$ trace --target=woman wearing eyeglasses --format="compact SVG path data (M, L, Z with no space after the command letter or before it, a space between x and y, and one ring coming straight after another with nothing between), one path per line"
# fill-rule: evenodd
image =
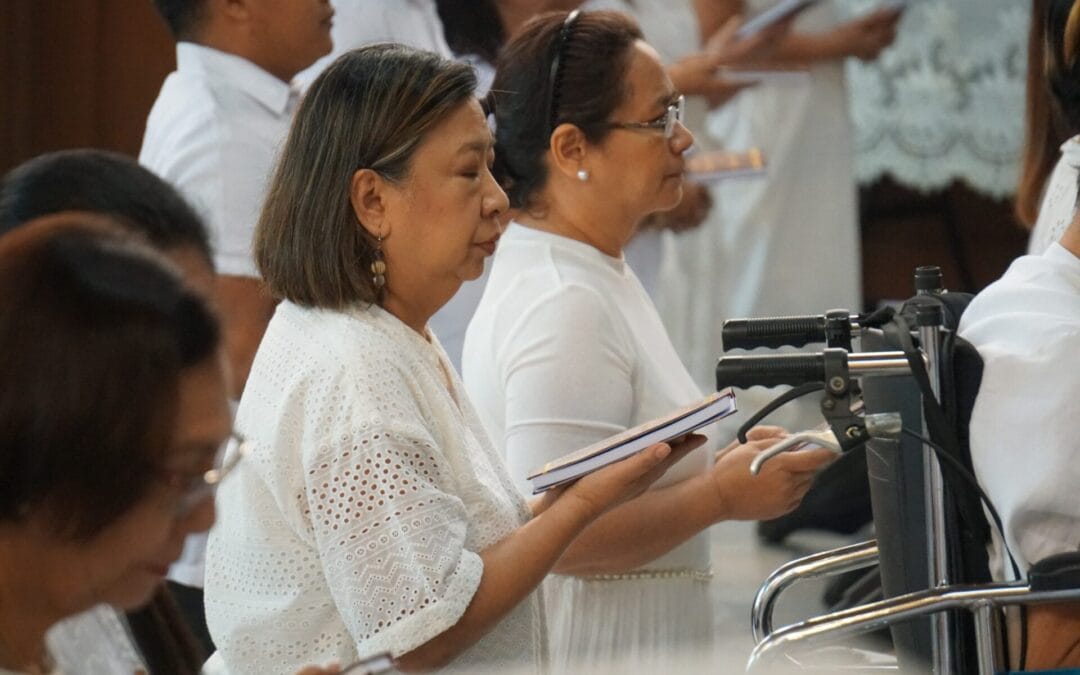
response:
M466 386L496 444L503 451L516 484L524 491L528 472L554 458L551 448L583 446L694 401L702 396L677 357L652 304L623 258L623 248L640 220L679 202L684 153L694 140L681 121L682 99L634 22L615 12L549 14L534 21L504 50L495 81L496 169L519 215L501 239L485 294L467 333L463 364ZM767 517L793 509L829 453L819 450L790 454L752 478L747 464L780 430L757 429L748 445L731 447L712 465L714 446L697 449L643 495L610 511L591 525L562 556L546 589L554 669L558 672L615 661L650 662L676 649L707 648L712 629L709 595L710 559L704 528L719 520Z
M125 610L143 605L159 587L170 563L178 556L186 535L208 529L215 515L206 475L231 426L219 353L219 326L208 307L163 258L104 218L70 213L28 223L0 238L0 353L19 357L0 359L0 568L0 672L51 672L52 660L44 638L46 630L61 619L105 602ZM70 664L88 672L97 665L86 661Z

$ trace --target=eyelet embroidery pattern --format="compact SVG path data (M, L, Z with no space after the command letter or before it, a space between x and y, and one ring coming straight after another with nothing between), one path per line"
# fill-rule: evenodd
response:
M468 402L455 403L440 374L441 347L427 342L377 306L345 314L305 309L286 304L279 308L262 344L236 422L254 446L247 467L219 491L219 519L208 548L206 588L208 622L230 672L276 672L322 660L348 662L368 653L410 651L455 624L472 598L484 570L478 552L501 540L531 517ZM535 592L485 637L456 660L455 667L543 663L546 653L544 618ZM464 391L455 373L451 375L453 390Z

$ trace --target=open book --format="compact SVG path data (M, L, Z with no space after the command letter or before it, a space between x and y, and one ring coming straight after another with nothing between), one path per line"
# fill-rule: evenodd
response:
M726 389L660 418L644 423L555 460L532 472L528 477L532 484L534 494L538 494L554 487L571 482L603 467L626 458L655 444L679 439L736 411L735 395L731 389Z
M744 152L712 151L700 152L687 156L685 163L685 174L688 179L700 182L717 181L739 177L761 176L767 172L764 154L758 148L752 148Z

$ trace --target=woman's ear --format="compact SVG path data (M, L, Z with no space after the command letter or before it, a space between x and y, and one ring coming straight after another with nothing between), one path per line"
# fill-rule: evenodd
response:
M371 169L359 169L353 174L350 184L350 199L351 205L358 221L372 236L385 238L389 233L389 220L386 215L387 197L386 193L387 185L381 176Z
M582 169L587 170L585 163L588 147L588 142L582 130L573 124L565 123L558 126L552 133L550 138L549 149L551 161L551 171L557 171L573 179Z

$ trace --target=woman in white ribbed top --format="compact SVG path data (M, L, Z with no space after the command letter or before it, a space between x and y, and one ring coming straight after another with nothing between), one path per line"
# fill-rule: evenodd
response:
M466 386L496 444L504 451L515 483L523 487L526 472L552 458L552 448L587 444L696 400L701 394L680 362L652 305L621 253L637 222L651 212L672 208L681 198L682 155L694 139L680 122L680 100L658 58L631 19L617 13L587 12L574 15L549 15L530 24L503 52L493 88L496 106L497 170L519 215L502 240L483 299L466 335L463 367ZM704 528L720 519L773 517L795 506L829 453L817 449L780 457L753 479L747 465L759 449L774 441L775 429L758 429L756 443L731 448L714 467L709 449L695 451L645 494L603 515L578 538L559 562L546 590L553 667L559 672L626 658L646 662L687 646L706 647L712 628L708 597L709 557Z

